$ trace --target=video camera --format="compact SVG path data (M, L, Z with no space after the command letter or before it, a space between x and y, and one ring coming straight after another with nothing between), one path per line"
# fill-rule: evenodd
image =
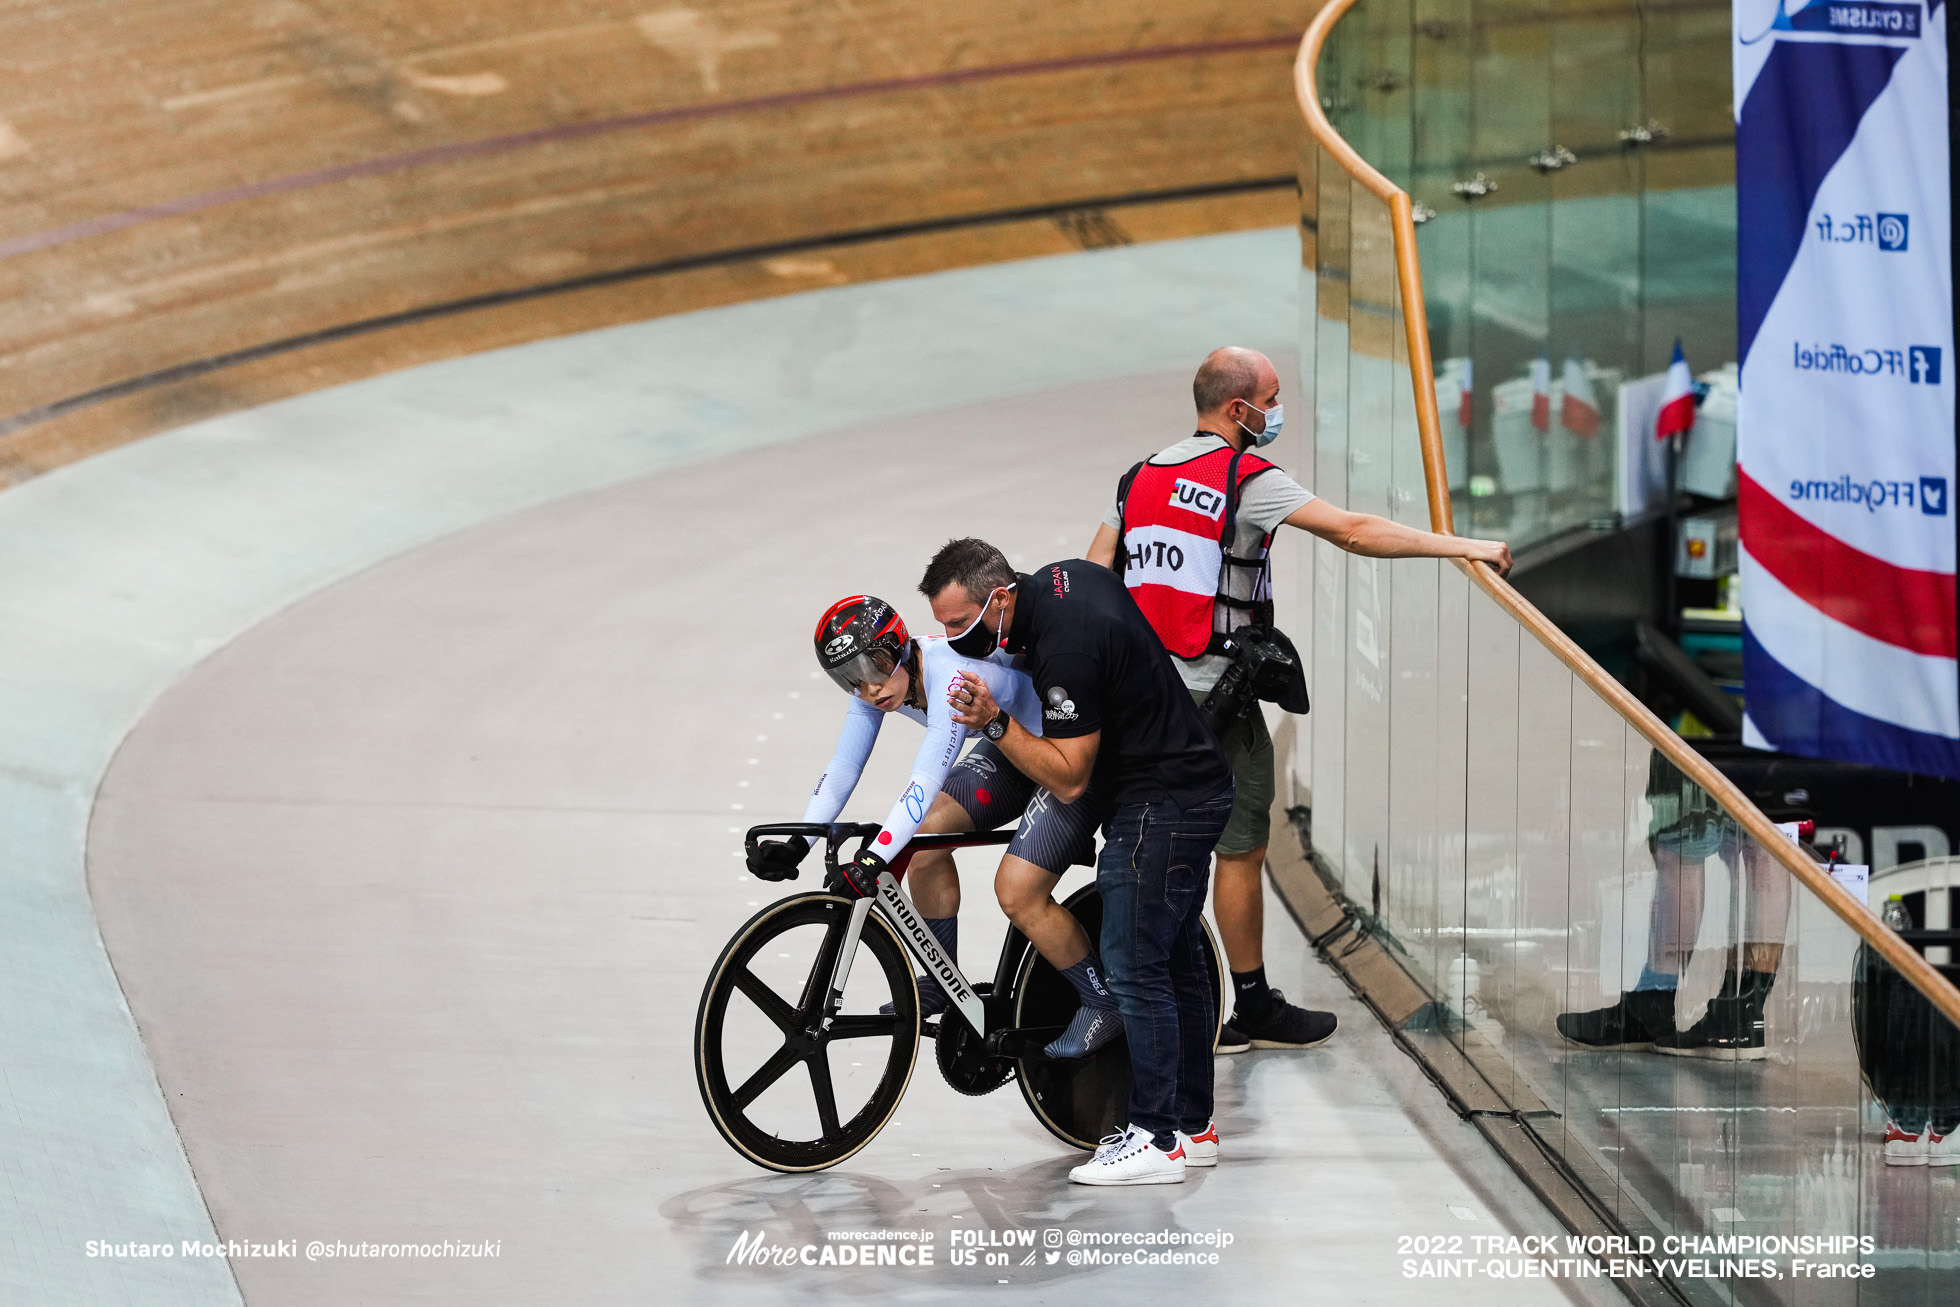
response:
M1221 651L1232 660L1200 708L1216 734L1220 734L1257 700L1274 702L1285 712L1300 714L1310 711L1302 662L1291 640L1274 626L1252 625L1235 630L1225 640Z

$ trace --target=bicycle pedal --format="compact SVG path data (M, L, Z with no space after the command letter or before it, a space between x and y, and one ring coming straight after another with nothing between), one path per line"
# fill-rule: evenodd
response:
M941 1019L930 1019L921 1023L921 1038L936 1040L939 1034Z

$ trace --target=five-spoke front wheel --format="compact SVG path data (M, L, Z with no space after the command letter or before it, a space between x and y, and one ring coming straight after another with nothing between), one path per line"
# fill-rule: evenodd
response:
M910 1082L920 1035L917 994L908 957L888 924L875 913L866 918L841 1005L827 1011L831 982L854 904L839 895L813 891L768 905L736 933L713 968L699 1008L695 1037L696 1078L711 1119L732 1146L762 1166L789 1173L833 1166L865 1147L890 1118Z

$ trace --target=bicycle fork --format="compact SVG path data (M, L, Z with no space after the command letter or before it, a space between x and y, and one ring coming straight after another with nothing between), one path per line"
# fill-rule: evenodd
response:
M834 970L826 1008L825 1025L842 1004L843 994L866 918L875 904L884 918L892 925L920 965L939 982L972 1029L979 1034L986 1034L985 1006L954 962L947 955L891 872L880 872L875 898L861 898L854 904Z

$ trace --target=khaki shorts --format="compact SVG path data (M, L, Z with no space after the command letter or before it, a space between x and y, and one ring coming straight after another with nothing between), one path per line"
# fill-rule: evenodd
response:
M1270 811L1276 792L1273 744L1261 710L1255 705L1224 731L1220 744L1237 786L1234 809L1214 852L1227 856L1246 854L1266 846L1270 835ZM1192 691L1194 701L1201 706L1210 691Z

